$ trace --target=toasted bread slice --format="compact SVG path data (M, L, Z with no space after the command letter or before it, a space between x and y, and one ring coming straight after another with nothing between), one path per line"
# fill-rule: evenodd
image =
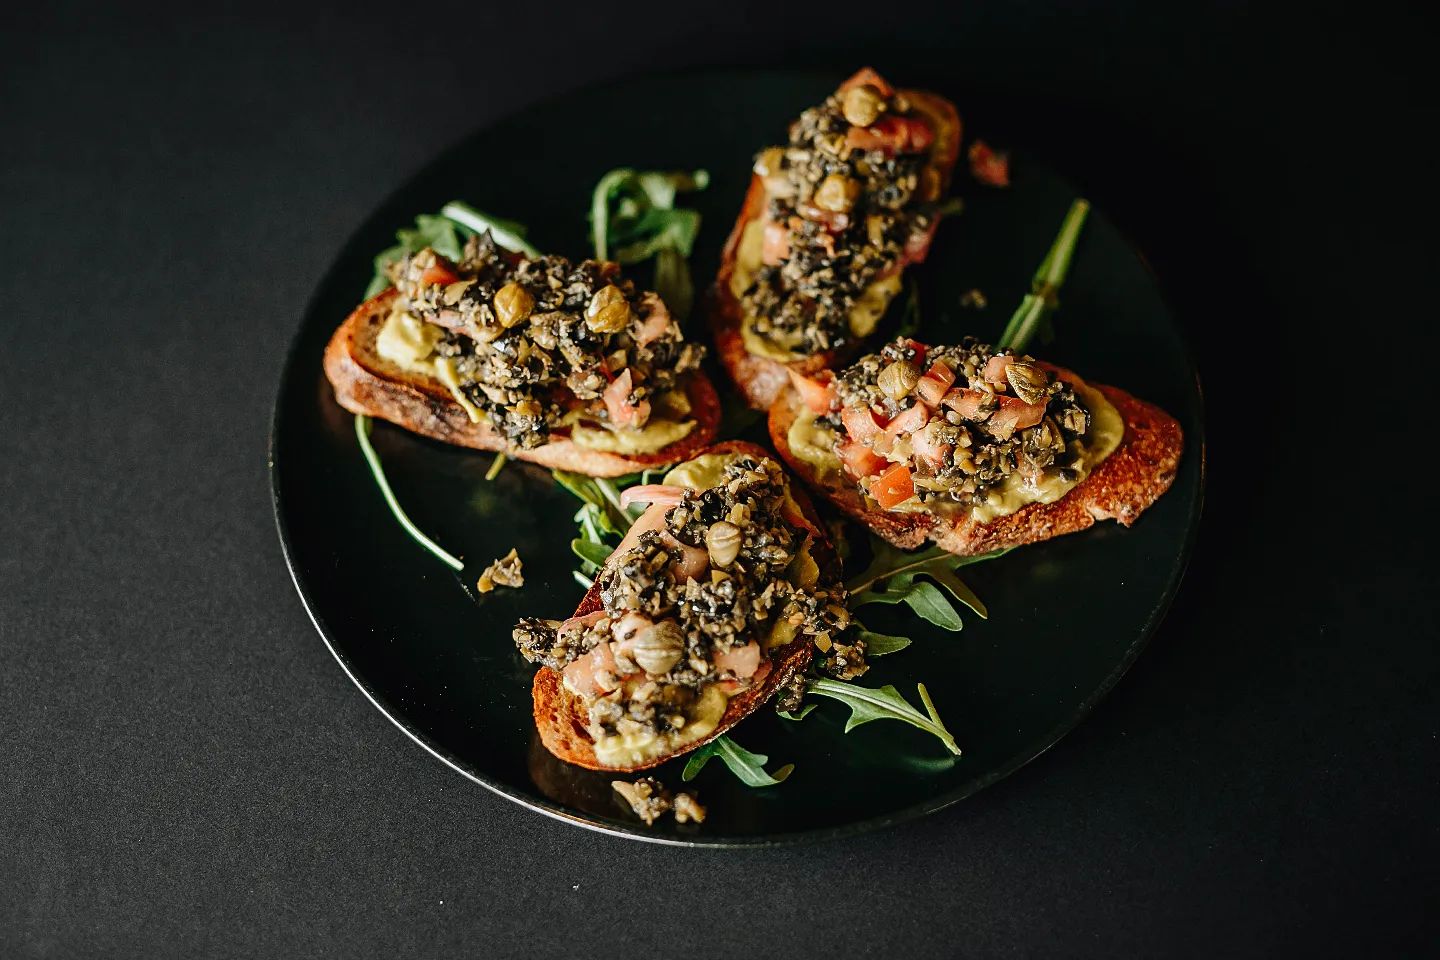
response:
M691 751L725 733L764 703L784 684L809 665L814 649L811 639L801 636L771 656L772 670L760 686L731 697L720 722L713 732L675 752L636 766L610 767L601 764L595 754L593 739L587 730L586 711L580 700L563 687L560 673L547 667L540 668L535 675L532 690L534 719L543 746L561 760L589 769L626 772L648 769ZM814 543L812 553L824 576L838 578L840 571L838 558L828 541ZM716 445L703 453L745 453L760 457L772 457L770 453L757 445L741 441L732 441ZM816 530L825 530L804 490L792 482L791 495ZM583 616L602 608L597 581L585 595L574 616Z
M788 384L787 368L807 376L844 362L858 350L859 342L852 342L840 351L827 351L787 364L751 353L745 346L741 334L743 307L730 288L745 226L765 213L766 193L762 178L753 174L737 220L722 250L721 263L714 283L706 295L704 309L713 334L717 357L749 405L754 409L767 410ZM959 152L963 127L953 103L933 93L909 89L897 91L928 116L936 130L931 163L940 176L942 193L947 190ZM841 91L877 76L866 67L842 84Z
M405 370L378 355L376 340L397 295L393 287L358 306L333 335L324 353L324 368L340 405L351 412L381 418L432 439L480 450L503 452L516 459L597 477L613 477L686 459L695 455L713 440L720 419L720 404L713 386L703 372L696 371L686 379L685 388L697 426L685 437L654 453L627 455L584 448L567 439L557 439L538 447L524 450L513 448L484 420L474 423L440 380Z
M943 517L927 513L886 511L865 499L855 484L844 473L822 478L811 464L795 456L788 445L788 430L802 409L798 392L788 387L769 412L769 429L774 445L788 467L843 511L897 547L914 550L930 540L951 553L966 556L1037 542L1090 527L1098 520L1113 519L1128 527L1172 485L1183 447L1183 434L1179 423L1164 411L1117 388L1093 384L1117 410L1124 422L1124 433L1118 447L1063 497L1048 504L1032 503L1011 514L981 524L966 517ZM1075 373L1049 364L1041 364L1062 380L1086 385Z

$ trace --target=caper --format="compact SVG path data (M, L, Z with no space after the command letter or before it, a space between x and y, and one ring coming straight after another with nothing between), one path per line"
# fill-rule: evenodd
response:
M779 147L771 147L762 151L756 158L753 169L754 173L762 177L767 177L780 173L784 155L783 150Z
M587 320L587 325L594 331L598 333L616 333L625 329L629 323L631 312L628 304L622 301L604 306L592 317Z
M1033 364L1021 362L1016 362L1008 365L1005 369L1006 378L1018 398L1029 405L1040 402L1048 396L1050 383L1049 376L1039 367Z
M678 624L667 619L641 631L632 642L632 659L650 675L662 675L670 671L679 661L684 651L685 641L683 632Z
M848 90L843 98L842 111L845 119L853 125L863 127L871 125L885 108L885 100L876 88L869 84L862 84Z
M814 205L826 211L838 213L848 212L854 205L860 191L860 183L841 174L831 173L824 179L814 193L813 199Z
M494 310L501 325L508 329L526 320L534 309L535 302L531 294L520 284L512 281L501 287L494 297Z
M442 302L446 305L453 306L459 301L467 289L475 284L477 280L471 279L454 282L446 286L442 293Z
M605 307L613 304L625 302L625 297L621 290L613 284L607 284L594 294L586 307L585 313L586 319L592 319Z
M730 521L718 521L710 526L706 533L706 543L711 563L724 568L734 562L739 552L742 536L740 528Z
M893 400L899 400L911 392L918 382L919 372L915 365L908 361L895 361L882 370L877 377L877 384L884 393Z

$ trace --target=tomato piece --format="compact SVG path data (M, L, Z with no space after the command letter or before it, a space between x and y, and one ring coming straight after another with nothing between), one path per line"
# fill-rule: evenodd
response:
M974 421L982 418L981 409L985 398L990 395L983 391L967 388L959 388L950 390L941 401L944 405L956 411L962 419Z
M916 384L915 392L919 398L932 407L938 406L955 381L955 373L942 361L936 360Z
M837 449L837 454L848 471L857 479L876 475L882 471L889 462L884 458L875 454L871 449L860 443L852 441L840 443Z
M838 92L843 93L854 87L866 84L873 86L884 98L888 99L894 95L894 88L882 77L870 67L863 67L850 77L838 88Z
M435 262L424 270L421 275L421 283L426 286L437 285L448 285L459 281L459 276L442 261L437 258Z
M896 464L870 482L869 494L882 508L889 509L913 497L915 492L910 469L903 464Z
M924 466L931 474L943 468L952 448L950 444L939 439L938 423L930 427L918 431L912 435L911 450L916 462Z
M994 356L989 359L982 371L982 376L985 380L997 385L1003 385L1007 383L1006 368L1015 362L1015 357L1010 355Z
M931 409L921 402L916 404L898 414L884 429L884 433L889 437L891 441L913 433L923 427L929 420L931 413Z
M1035 426L1044 419L1046 403L1027 404L1017 398L998 394L999 408L982 424L985 430L1000 439L1008 439L1015 431Z
M849 436L854 440L863 442L872 439L881 433L882 427L871 410L864 406L853 406L844 408L841 415L843 423Z
M775 222L766 222L763 228L762 255L762 262L766 265L774 266L784 261L790 254L790 237L788 228L783 224Z
M920 153L928 149L935 140L934 131L922 119L885 114L868 127L851 126L846 132L846 145L862 151L879 150L888 157L903 153Z
M1003 188L1010 186L1009 173L1009 159L1008 154L994 150L982 140L975 140L969 149L968 156L971 172L975 179L981 183L993 187Z
M612 422L620 427L640 427L648 420L651 406L648 400L643 400L638 404L631 403L629 397L633 389L633 376L628 367L609 384L603 394L603 399Z
M822 371L822 376L826 379L807 377L787 368L791 381L805 405L812 413L821 414L829 412L832 402L835 397L833 375L830 371Z

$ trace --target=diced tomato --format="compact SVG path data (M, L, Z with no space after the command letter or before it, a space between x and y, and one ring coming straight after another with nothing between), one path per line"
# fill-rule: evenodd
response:
M910 469L903 464L896 464L870 482L869 493L883 509L889 509L913 497L915 492Z
M767 265L777 265L789 257L789 231L786 225L775 222L767 222L763 227L762 262Z
M654 503L632 524L611 556L612 560L635 546L641 534L653 530L660 530L666 527L666 517L672 506L661 503Z
M448 285L459 281L459 276L443 261L437 258L435 262L425 269L421 275L421 283L426 286L439 285Z
M838 445L837 454L848 471L857 479L876 475L882 471L888 463L886 459L875 454L871 449L860 443L853 441L847 441Z
M844 426L851 439L862 442L873 438L882 432L882 426L877 420L873 412L867 406L851 406L844 409L841 415Z
M928 149L935 139L934 131L922 119L885 114L868 127L851 126L846 132L846 142L848 146L862 151L879 150L888 157L903 153L919 153Z
M592 696L606 693L614 689L617 669L609 642L601 642L589 653L565 667L563 673L566 679L575 689Z
M957 388L948 392L942 401L944 405L956 411L963 419L972 421L982 419L981 411L983 403L989 395L984 391L967 388Z
M903 252L902 259L907 264L924 262L931 246L938 226L938 220L932 220L930 224L925 230L911 234L907 239Z
M919 367L923 367L928 350L927 346L913 339L905 338L902 341L903 345L909 348L914 354L913 362Z
M666 306L659 296L652 292L646 292L642 297L639 305L645 318L635 331L635 340L642 345L649 344L664 335L671 325L671 316Z
M977 181L989 186L1001 188L1010 186L1008 162L1008 154L994 150L982 140L975 140L967 153L972 174Z
M917 463L924 466L932 474L942 468L953 447L939 439L938 423L913 433L911 440L911 451Z
M602 609L579 617L572 617L561 623L557 630L557 635L563 634L576 629L582 629L594 623L606 615L606 611Z
M838 88L839 92L843 93L854 87L864 84L868 84L876 88L882 97L889 98L894 95L894 88L882 77L870 67L863 67L850 77Z
M915 390L918 397L932 407L937 406L955 381L955 373L942 361L936 360L917 383Z
M661 531L661 540L672 552L678 554L678 558L669 567L675 575L678 582L700 578L710 567L709 556L706 549L691 546L680 541L665 531Z
M835 396L834 388L833 373L829 371L823 371L815 378L807 377L791 369L787 368L791 381L807 408L817 414L827 413Z
M1006 368L1015 362L1014 356L1010 355L990 357L982 371L983 378L993 384L1002 385L1007 383Z
M884 432L892 441L899 438L913 433L923 427L930 418L931 409L922 403L917 403L900 413L884 428Z
M633 389L633 377L630 369L627 368L608 385L603 394L603 399L613 424L622 427L639 427L649 418L650 404L648 400L635 404L630 402L629 397Z
M631 503L663 504L672 506L680 503L686 490L683 486L656 484L645 484L629 487L620 493L620 505L627 508Z
M714 656L714 665L718 671L733 671L738 678L747 678L756 673L761 659L761 652L757 642L752 641L742 647L725 649Z
M1035 426L1043 420L1046 407L1045 403L1027 404L1017 398L998 394L999 407L983 424L985 430L1000 439L1008 439L1015 431Z

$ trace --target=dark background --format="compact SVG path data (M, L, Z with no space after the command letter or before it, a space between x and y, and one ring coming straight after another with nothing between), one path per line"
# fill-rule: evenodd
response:
M0 956L607 955L621 950L705 955L1414 955L1435 945L1437 757L1435 575L1422 548L1436 429L1426 410L1434 372L1418 333L1434 320L1432 157L1419 148L1435 113L1418 92L1429 37L1418 20L1375 6L1029 2L935 6L857 3L778 10L763 2L641 8L413 4L201 11L65 6L7 14L0 45L0 853ZM704 64L827 64L840 76L862 61L952 92L964 110L1049 158L1129 231L1161 276L1194 343L1208 398L1210 488L1198 548L1179 598L1149 650L1089 721L1036 763L959 807L915 824L838 843L765 852L660 849L572 829L508 803L439 765L363 700L316 637L286 574L270 513L265 449L276 376L306 299L344 239L394 186L467 131L542 98L615 76Z

